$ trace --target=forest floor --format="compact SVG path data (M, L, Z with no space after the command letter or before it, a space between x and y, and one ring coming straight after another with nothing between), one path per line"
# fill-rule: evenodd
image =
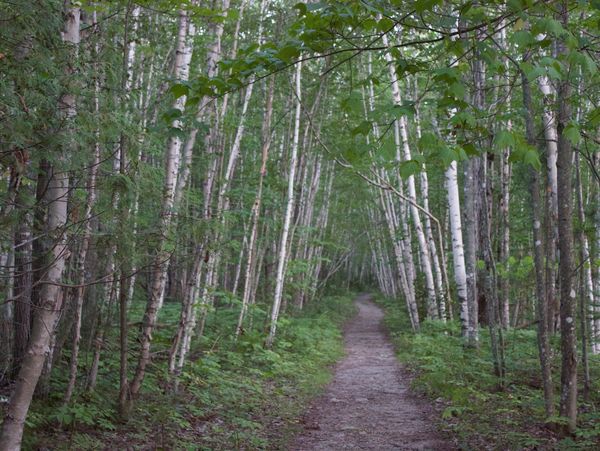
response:
M409 387L410 380L397 361L393 347L384 330L382 323L384 312L371 301L368 295L361 295L356 301L359 311L357 316L346 325L344 337L346 356L335 367L334 378L322 396L318 398L304 415L304 429L292 445L292 450L339 450L346 449L379 450L449 450L458 448L435 428L435 422L439 415L430 404L413 393Z

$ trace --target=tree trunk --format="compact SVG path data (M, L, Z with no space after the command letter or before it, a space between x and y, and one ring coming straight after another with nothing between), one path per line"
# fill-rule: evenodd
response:
M269 85L264 113L262 128L262 152L258 186L251 212L251 232L248 247L248 255L245 270L244 286L242 298L242 305L239 316L235 334L236 338L241 334L244 321L250 301L253 276L256 272L256 258L257 248L256 243L258 236L258 229L262 198L264 180L266 173L266 165L268 160L271 143L271 121L273 109L274 87L275 77L272 77Z
M67 221L67 202L69 186L69 177L65 167L58 165L52 173L45 196L48 202L47 233L53 241L51 252L52 260L45 274L45 281L41 284L38 308L35 312L28 349L25 356L4 418L0 440L0 449L10 451L20 449L24 425L34 391L42 371L56 323L61 311L63 290L60 285L68 253L65 229ZM61 33L62 40L69 45L75 55L80 37L80 9L66 2L64 13L64 27ZM69 126L76 114L76 98L68 89L60 98L58 110L65 121ZM63 149L60 163L64 164L68 158L67 150ZM64 69L68 76L75 72L72 67L68 67Z
M297 61L296 66L295 88L296 104L294 126L294 132L290 160L288 179L287 201L285 214L280 243L278 264L277 268L275 294L271 314L271 320L269 332L266 342L268 349L272 346L275 337L280 308L282 299L285 280L285 271L287 256L288 239L294 206L294 187L295 175L298 159L299 136L301 107L301 73L302 63Z
M571 173L572 159L572 149L571 144L565 133L565 129L572 118L570 101L571 93L570 81L566 78L570 72L566 72L559 85L557 98L558 106L557 128L558 132L558 156L557 160L558 180L558 234L560 258L559 266L560 284L560 319L562 362L561 373L560 415L568 419L568 431L572 433L576 430L577 410L577 360L574 306L576 299L576 293L573 286L573 277L574 269L573 262L572 189L572 177ZM559 3L560 18L565 29L568 24L568 3L564 1ZM558 55L568 56L568 50L564 41L558 41Z
M542 117L546 151L547 175L547 184L546 215L545 219L546 235L546 291L548 310L549 331L554 332L558 307L556 295L557 231L558 204L557 199L558 184L557 165L557 144L558 140L555 116L552 110L555 100L555 94L548 77L542 76L539 80L539 84L544 100L544 109Z
M151 287L144 315L143 323L139 339L140 343L140 354L134 377L129 388L129 401L136 398L140 390L145 374L146 367L150 360L150 350L153 332L158 312L162 305L169 259L170 255L166 247L167 241L170 237L173 223L175 192L180 163L182 142L178 135L173 135L168 140L166 151L165 174L159 226L158 231L159 236L155 254L152 265L151 282ZM190 56L191 47L188 43L188 37L189 16L187 10L180 10L179 15L179 25L177 51L174 66L174 78L178 80L187 80L189 73ZM176 99L173 104L173 108L183 112L186 99L185 95ZM176 129L180 129L182 125L181 120L177 119L172 122L171 126ZM124 405L122 410L129 410Z
M74 302L74 320L72 341L71 358L69 372L69 378L63 404L69 404L76 384L81 334L82 316L86 276L86 259L91 239L92 225L92 219L91 217L97 196L97 175L101 157L100 148L100 130L96 127L93 158L89 167L88 181L87 182L88 190L86 199L83 234L77 258L77 272ZM94 93L93 103L95 116L99 117L99 102L100 88L98 68L97 62L95 62ZM94 53L94 58L97 59L99 50L97 44ZM97 24L96 13L94 10L93 15L93 25Z
M427 315L429 319L438 319L438 305L430 253L419 212L416 206L416 189L414 176L410 175L406 180L408 193L408 197L411 201L409 208L419 247L421 259L421 265L425 278L425 282L427 294ZM397 121L400 140L396 145L402 148L402 156L405 161L410 161L412 159L408 136L406 116L401 116ZM399 83L396 75L396 71L392 61L392 55L387 51L385 55L388 65L394 102L397 106L401 106L402 102ZM388 46L387 36L384 34L382 40L384 46Z
M530 168L531 205L533 216L534 268L536 282L537 314L537 336L539 356L542 373L542 381L544 390L545 412L547 418L554 416L554 388L552 380L551 351L548 334L548 307L546 293L546 284L544 266L544 259L545 255L542 228L541 212L543 208L540 193L539 171L535 168ZM533 115L533 108L530 84L525 73L521 72L522 89L527 143L534 148L536 143ZM516 321L519 313L515 312L513 316Z

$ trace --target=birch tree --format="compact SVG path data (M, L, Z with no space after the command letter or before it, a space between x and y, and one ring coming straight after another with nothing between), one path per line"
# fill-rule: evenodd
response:
M165 174L160 216L159 235L154 258L150 292L144 315L143 324L140 336L141 349L135 374L128 388L129 394L127 399L135 399L140 390L145 374L146 367L150 360L150 350L153 330L155 326L157 315L163 300L169 254L167 246L167 241L171 234L174 210L175 191L181 155L182 140L175 132L168 140L165 152ZM182 9L179 13L177 48L173 72L174 78L178 80L187 80L189 73L189 67L191 59L191 46L187 43L189 38L189 12ZM173 102L173 109L183 113L186 96L180 96ZM176 132L182 127L181 119L175 118L171 124L172 129ZM122 387L122 392L128 390Z
M271 318L269 332L266 342L267 347L272 347L275 337L285 282L285 269L287 261L287 251L290 228L294 206L295 198L294 188L295 176L298 160L299 135L300 129L301 105L301 85L302 62L296 63L295 82L295 93L296 101L294 121L294 132L291 145L289 170L288 177L287 200L284 219L279 247L279 253L277 267L275 291L271 313Z
M2 426L2 432L0 438L0 449L13 450L20 449L25 422L35 388L40 377L57 321L61 311L63 291L60 285L69 251L67 245L65 229L67 222L67 198L69 186L69 176L66 165L67 149L59 149L57 162L49 168L51 174L45 196L48 206L46 229L48 234L53 240L53 246L51 250L51 262L46 273L46 279L40 288L40 295L38 308L34 314L33 323L27 351L23 359L17 380ZM61 32L61 38L72 55L76 56L80 38L80 8L70 3L65 4L63 28ZM58 103L58 114L70 125L74 120L77 113L75 96L68 85ZM73 131L70 126L65 132L68 136L68 142L73 143ZM72 76L74 68L70 66L64 68L66 74Z

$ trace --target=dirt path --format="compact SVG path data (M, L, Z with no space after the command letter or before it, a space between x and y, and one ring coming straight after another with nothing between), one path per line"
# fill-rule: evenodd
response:
M291 448L296 451L329 450L451 450L456 448L442 438L430 420L432 409L423 401L418 399L409 391L408 383L402 374L391 344L382 331L381 323L383 311L371 302L368 296L362 296L356 300L360 311L357 316L348 326L345 333L345 344L346 356L336 367L333 381L322 396L305 415L305 431L299 435Z

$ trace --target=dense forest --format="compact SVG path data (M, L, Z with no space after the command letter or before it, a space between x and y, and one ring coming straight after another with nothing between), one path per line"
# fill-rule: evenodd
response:
M386 328L417 389L440 404L439 424L461 449L593 449L600 444L600 4L597 0L346 0L300 3L270 0L174 0L46 1L0 0L0 449L287 449L304 405L327 384L329 368L342 354L341 325L356 312L354 293L371 292L385 313Z

